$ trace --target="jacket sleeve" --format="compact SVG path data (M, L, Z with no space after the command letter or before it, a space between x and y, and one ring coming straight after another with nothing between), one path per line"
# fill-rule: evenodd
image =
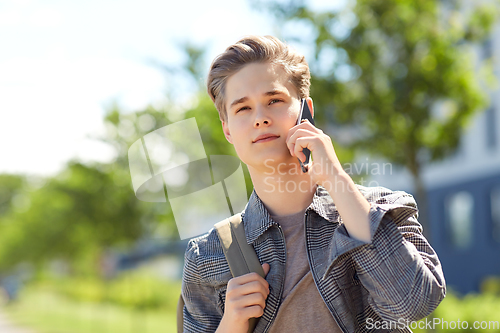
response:
M183 322L184 332L196 332L211 333L215 332L222 318L218 305L219 297L214 287L203 279L202 275L199 270L199 248L196 240L191 240L188 245L185 255L185 261L183 273L181 292L184 299L185 305L183 309Z
M371 205L369 216L371 236L371 242L367 243L350 237L344 225L339 226L334 235L336 245L337 257L349 251L355 263L361 283L369 292L369 304L384 320L397 321L402 318L406 320L415 321L423 318L431 313L439 304L445 296L446 290L445 281L441 265L437 255L426 239L422 234L422 226L417 220L418 212L416 203L412 196L404 192L394 192L379 187L369 194L364 193Z

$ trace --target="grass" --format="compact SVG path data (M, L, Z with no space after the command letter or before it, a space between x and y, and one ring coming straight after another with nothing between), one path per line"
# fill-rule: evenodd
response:
M119 303L78 301L75 297L81 294L66 294L54 291L53 286L47 286L42 284L26 287L23 291L19 300L3 310L12 321L22 326L32 328L38 333L151 333L176 332L176 322L175 303L180 291L180 282L163 285L151 285L153 294L158 295L164 301L159 308L145 308L141 310L136 307L149 303L141 301L131 302L126 296L128 288L133 301L140 295L144 295L145 299L151 299L141 288L137 287L139 279L133 279L129 285L125 286L120 283L120 288L116 289L113 293L121 293L126 301ZM470 325L467 331L472 332L500 332L500 327L475 330L471 328L474 321L483 322L500 321L500 295L491 292L480 294L471 294L461 297L449 290L447 296L433 314L433 318L441 318L449 322L467 321ZM435 332L456 332L461 330L457 328L444 329L438 324ZM416 333L422 333L428 330L419 328L412 330ZM135 304L135 307L127 306L123 304ZM427 317L428 321L432 321L432 317ZM114 296L110 301L116 301ZM113 292L110 287L109 294Z
M176 332L176 313L170 309L144 310L135 310L121 306L106 304L77 302L47 290L28 288L17 302L4 308L4 311L11 321L21 326L31 328L40 333L132 333L140 332L145 333Z

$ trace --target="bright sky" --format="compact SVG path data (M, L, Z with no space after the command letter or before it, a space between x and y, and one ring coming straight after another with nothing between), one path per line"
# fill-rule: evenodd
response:
M164 73L146 63L152 59L173 65L183 60L176 43L187 40L209 46L209 60L246 34L274 34L270 21L263 13L250 10L247 0L177 1L153 0L99 0L73 1L51 0L1 0L0 8L0 172L48 175L57 172L69 158L77 157L83 160L109 161L113 158L112 149L88 137L103 132L103 117L107 105L115 101L126 110L137 110L151 103L160 102L167 85ZM328 0L317 0L317 7Z

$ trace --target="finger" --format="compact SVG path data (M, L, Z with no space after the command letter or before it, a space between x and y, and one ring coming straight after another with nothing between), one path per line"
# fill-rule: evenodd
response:
M292 145L296 143L297 138L307 136L311 136L315 135L315 133L305 129L298 129L290 136L286 142L287 146L288 146L289 150L293 150L293 149Z
M229 280L228 284L229 286L229 283L234 284L241 285L254 281L258 280L259 278L262 279L258 273L254 272L253 272L251 273L250 273L233 278Z
M259 278L262 280L248 282L248 283L234 287L228 288L227 294L232 296L230 297L238 297L255 293L259 293L266 298L269 293L269 285L265 279Z
M232 295L228 293L226 296L226 300L227 306L233 309L238 308L244 308L249 306L258 305L264 308L266 300L268 295L264 295L259 292L246 295Z
M297 154L297 158L303 163L307 162L306 161L306 156L301 149Z
M287 141L290 137L290 136L294 134L297 130L305 128L305 123L300 123L302 124L297 124L290 128L286 139Z
M268 272L269 274L270 269L270 265L267 263L266 263L262 264L262 265L264 272L264 276L267 276Z
M265 303L267 296L268 295L264 296L260 293L256 293L252 294L246 295L240 297L234 302L236 306L241 308L246 307L257 305L261 306L263 308L265 307Z
M255 305L247 307L243 309L242 308L243 316L249 319L250 318L257 318L262 316L264 312L264 307L262 307L259 305Z
M267 295L269 291L269 284L266 280L259 276L258 280L247 283L241 286L242 293L248 294L258 292L262 293L263 295Z
M311 142L316 138L314 137L299 137L295 142L294 151L293 151L296 157L297 156L303 163L306 161L306 157L304 153L301 151L305 148L308 148L311 152L312 153L313 151Z
M247 296L236 299L226 299L226 309L227 313L231 313L244 320L254 317L260 317L263 313L263 311L266 305L264 300L260 294L257 294L258 298L253 299Z
M305 128L309 128L310 129L318 132L322 132L322 130L317 127L313 124L307 119L303 119L300 125L301 125Z
M300 129L304 129L309 130L313 132L316 132L320 129L318 129L313 125L309 122L308 121L300 124L294 125L296 126L291 127L289 131L286 139L288 140L296 131Z

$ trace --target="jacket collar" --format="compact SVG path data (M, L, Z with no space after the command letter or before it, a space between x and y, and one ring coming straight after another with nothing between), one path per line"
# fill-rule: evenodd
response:
M247 204L242 214L242 218L248 243L251 244L270 227L278 224L272 220L268 211L254 189ZM333 223L339 221L339 214L331 197L324 187L318 185L315 193L312 202L306 210L313 210L324 219Z

